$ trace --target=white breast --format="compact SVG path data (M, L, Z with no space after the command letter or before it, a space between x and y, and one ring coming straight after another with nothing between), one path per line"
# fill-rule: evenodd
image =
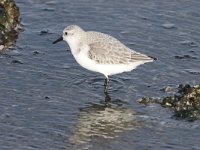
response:
M97 69L97 65L95 61L91 60L88 56L89 46L87 45L82 45L78 51L74 56L75 60L83 67L87 69L92 71L99 72Z

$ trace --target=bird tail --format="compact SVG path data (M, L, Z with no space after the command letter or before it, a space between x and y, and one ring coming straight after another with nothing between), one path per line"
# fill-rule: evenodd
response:
M157 58L152 56L147 56L149 57L153 59L153 60L157 60Z

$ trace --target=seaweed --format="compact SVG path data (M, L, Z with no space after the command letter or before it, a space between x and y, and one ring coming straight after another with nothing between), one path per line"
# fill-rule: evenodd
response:
M5 49L7 48L15 42L18 36L20 29L20 20L21 22L20 15L19 8L18 8L13 0L3 0L5 1L0 1L0 46L2 45L3 49ZM1 48L0 50L1 52Z
M143 104L148 105L151 103L155 103L159 104L163 107L171 108L174 112L173 118L178 119L185 119L189 121L193 121L200 118L200 85L193 86L193 87L187 84L188 85L179 85L176 91L177 91L175 94L162 98L157 99L153 98L142 98L139 102Z

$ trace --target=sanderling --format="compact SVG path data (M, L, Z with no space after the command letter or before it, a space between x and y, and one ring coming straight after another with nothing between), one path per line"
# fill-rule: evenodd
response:
M63 40L67 42L76 61L83 67L89 70L103 74L106 77L104 85L105 87L104 92L108 92L107 91L109 80L109 76L116 74L118 74L124 72L128 72L134 69L138 66L145 63L150 62L151 62L156 59L156 58L139 53L129 48L120 42L120 41L113 37L109 35L103 33L92 31L86 31L84 30L80 27L76 25L70 25L65 28L63 32L63 35L55 41L52 43L54 44L58 42Z

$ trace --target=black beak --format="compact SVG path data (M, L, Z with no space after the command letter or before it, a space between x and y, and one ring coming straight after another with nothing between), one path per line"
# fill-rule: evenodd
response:
M62 41L63 39L62 35L61 37L57 39L57 40L53 42L53 44L57 44L55 43Z

